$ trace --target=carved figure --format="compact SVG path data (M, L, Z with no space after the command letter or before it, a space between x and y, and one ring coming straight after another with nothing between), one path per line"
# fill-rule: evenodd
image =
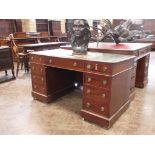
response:
M101 29L97 28L96 29L101 32L102 36L101 34L102 38L101 36L97 41L97 42L102 41L103 41L108 38L112 38L115 42L117 44L128 39L130 36L130 32L129 30L132 24L132 21L130 20L128 20L124 22L117 26L113 29L112 25L110 21L111 20L106 19L102 21Z
M87 50L89 41L91 37L90 28L87 21L83 19L74 19L72 25L72 30L71 41L71 45L73 49L73 54L79 54L77 55L87 54Z

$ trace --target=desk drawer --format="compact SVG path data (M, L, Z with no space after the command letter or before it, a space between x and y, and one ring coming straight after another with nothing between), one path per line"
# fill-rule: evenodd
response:
M44 57L43 56L35 55L30 55L30 62L35 63L43 63L44 61Z
M109 116L109 107L108 103L101 103L97 101L91 100L93 99L84 98L83 101L83 109L84 109L91 112L98 114L100 114L107 117Z
M92 86L88 86L84 85L84 91L83 89L84 96L88 98L93 99L96 101L102 102L103 103L111 101L110 100L110 91L104 90L106 89L96 88Z
M60 58L53 58L53 61L52 66L55 66L59 68L59 67L63 68L68 69L79 71L83 71L84 69L84 62L80 60L81 61L77 60L68 59Z
M32 82L41 86L43 86L45 83L45 78L41 76L38 76L33 74L31 77L32 78Z
M89 62L86 62L85 66L85 70L88 71L98 72L101 73L111 75L112 74L111 67L107 64L105 64L97 62L87 61Z
M84 76L84 84L94 86L98 88L103 88L109 90L110 90L111 86L111 78L110 77L106 77L102 75L95 75L87 73L85 73Z
M32 63L30 64L31 70L31 72L36 75L44 75L45 71L45 67L44 66L39 64Z

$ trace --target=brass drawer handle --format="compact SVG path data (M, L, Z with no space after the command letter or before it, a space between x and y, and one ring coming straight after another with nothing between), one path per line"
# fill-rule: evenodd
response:
M73 65L75 68L77 66L77 62L74 62Z
M44 79L45 78L41 78L42 82Z
M52 63L52 59L51 60L50 58L49 63Z
M88 68L86 69L88 69L92 68L91 67L90 63L89 65L88 63L86 67Z
M102 98L105 98L106 94L104 92L102 95Z
M104 111L104 107L102 105L101 110L102 111Z
M87 109L88 108L89 108L91 104L88 102L86 104Z
M108 69L107 68L105 65L103 68L103 72L104 72Z
M90 94L91 90L89 89L87 89L87 94Z
M107 83L107 81L105 80L103 80L103 85L106 85Z
M93 81L92 80L90 77L86 80L89 82Z

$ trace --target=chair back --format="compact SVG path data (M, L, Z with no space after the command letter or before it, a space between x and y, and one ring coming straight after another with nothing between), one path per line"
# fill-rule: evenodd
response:
M12 51L14 59L20 58L19 57L19 52L20 52L18 47L15 42L13 34L11 34L10 33L9 38L11 42Z
M13 34L13 37L16 38L27 38L27 36L26 32L17 32Z

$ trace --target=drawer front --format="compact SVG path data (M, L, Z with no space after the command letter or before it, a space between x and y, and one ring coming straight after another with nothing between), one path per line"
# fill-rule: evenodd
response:
M110 65L102 63L89 61L87 62L86 62L85 66L85 70L88 71L98 72L101 73L111 75L112 73Z
M110 92L104 89L97 88L90 86L85 86L84 84L84 89L83 90L84 96L90 99L94 99L92 100L98 101L102 103L105 103L110 101Z
M44 64L48 66L52 66L53 64L53 62L54 58L50 57L52 58L46 57L44 59Z
M33 75L31 76L32 80L32 83L37 84L41 86L45 85L45 78L41 76Z
M95 86L95 87L99 88L103 88L109 90L110 90L111 86L111 78L106 77L102 76L98 76L100 75L96 76L95 74L95 76L92 74L85 73L84 76L84 84L89 85Z
M42 56L34 55L30 55L30 62L35 63L43 63L44 61L44 57Z
M31 69L31 72L36 75L44 75L45 71L45 67L43 65L31 63L30 65Z
M109 115L109 107L108 103L105 103L105 104L92 100L93 99L84 98L83 101L83 109L84 109L91 112L102 115L108 117Z
M77 60L68 59L58 58L49 58L47 59L46 57L46 61L47 65L50 65L54 67L69 69L79 71L83 71L84 69L84 62L80 60L81 61Z

